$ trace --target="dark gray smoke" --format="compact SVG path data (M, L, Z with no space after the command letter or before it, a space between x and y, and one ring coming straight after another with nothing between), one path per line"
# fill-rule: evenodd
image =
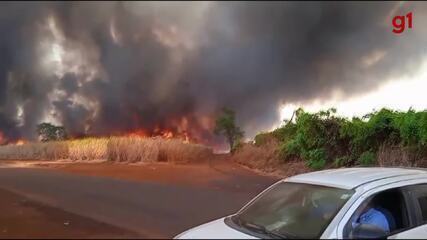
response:
M212 120L222 107L235 108L240 123L249 136L279 121L278 108L280 104L328 98L332 92L338 90L349 96L375 88L388 79L408 74L418 69L426 53L425 42L427 34L422 24L427 20L427 3L340 3L242 2L188 2L174 3L128 2L60 3L0 3L0 129L9 139L33 138L35 126L43 120L65 125L71 135L105 135L125 133L143 129L151 133L159 129L169 129L179 132L186 132L199 138L211 139ZM413 28L400 35L392 33L391 16L410 12L414 14Z

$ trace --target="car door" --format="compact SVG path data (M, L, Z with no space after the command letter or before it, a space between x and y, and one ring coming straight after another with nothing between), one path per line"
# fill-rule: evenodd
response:
M416 239L426 238L427 234L427 184L419 184L406 187L407 192L410 199L410 205L411 205L409 209L412 213L415 219L414 226L410 229L394 235L390 236L389 239L399 239L403 238Z
M412 186L427 184L425 178L416 178L404 181L399 181L392 183L381 185L372 189L362 193L351 205L345 212L337 226L336 231L338 238L350 238L348 234L348 230L347 228L355 214L364 202L368 201L375 195L387 191L395 189L401 191L404 200L400 202L403 204L400 208L402 209L402 213L407 212L406 217L407 221L405 225L400 227L384 238L392 239L403 238L425 238L426 233L423 233L423 226L419 224L418 218L414 215L417 211L413 203L415 198L412 197L414 194Z
M405 231L410 228L411 224L411 217L409 214L409 208L410 202L403 188L400 187L396 188L392 188L377 192L371 195L364 200L354 212L351 217L347 222L343 230L343 238L358 238L361 236L351 235L357 224L356 220L360 219L361 215L366 212L366 209L379 209L378 207L386 208L381 210L384 212L385 211L389 214L391 219L388 219L388 225L390 228L391 234L396 234ZM369 207L374 200L379 198L382 199L382 204L374 207ZM392 219L393 224L390 223ZM387 215L383 215L384 217Z

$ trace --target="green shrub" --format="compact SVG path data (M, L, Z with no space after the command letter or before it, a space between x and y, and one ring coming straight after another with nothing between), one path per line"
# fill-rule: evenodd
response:
M292 133L288 136L281 136L281 138L286 140L281 144L280 149L281 156L286 159L292 156L296 156L300 158L307 159L307 157L318 149L322 149L322 154L323 156L321 161L313 161L316 163L309 163L309 165L317 166L324 165L328 162L332 162L334 155L343 155L347 150L349 142L346 137L342 137L340 131L341 125L347 120L334 116L336 109L330 109L326 111L322 111L313 114L305 112L301 109L296 112L295 125L293 123L281 128L280 133L284 135L286 131Z
M421 111L417 112L411 109L406 112L387 109L385 108L372 112L361 118L346 119L335 116L335 109L331 109L314 113L305 112L302 108L296 111L294 122L291 122L273 131L272 135L279 140L279 150L280 156L284 159L295 157L309 161L307 156L311 156L318 149L323 149L322 160L307 163L312 166L324 165L330 163L336 166L350 166L355 163L359 163L365 165L371 165L376 163L375 158L380 146L399 146L410 150L414 156L420 159L427 153L427 111Z
M280 149L279 149L281 157L285 159L287 159L291 157L292 156L299 156L301 151L298 144L295 140L290 140L290 141L283 143L280 145Z
M305 157L308 166L313 169L321 169L325 167L326 161L326 155L324 149L316 149L308 151Z
M272 132L272 136L276 138L278 141L285 142L291 139L295 136L297 128L296 124L290 122L285 125L276 129Z
M334 166L337 167L343 167L349 165L350 161L351 163L351 158L348 156L340 156L342 157L337 157L334 162Z
M362 166L370 166L375 164L376 162L376 160L375 153L374 153L370 151L365 151L367 152L362 153L359 158L358 161Z

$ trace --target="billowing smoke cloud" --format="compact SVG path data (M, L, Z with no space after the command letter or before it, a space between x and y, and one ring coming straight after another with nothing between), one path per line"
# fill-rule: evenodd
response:
M427 19L427 3L364 3L198 2L165 3L161 2L60 3L2 3L0 10L0 130L9 138L34 138L36 125L43 121L63 124L72 135L110 135L142 130L152 133L159 129L168 129L178 132L186 132L200 139L210 140L214 115L224 106L235 109L240 123L249 136L272 125L279 120L278 107L282 103L327 98L336 91L348 96L372 89L387 80L411 73L419 67L426 53L424 45L427 33L422 25ZM398 14L405 14L410 11L414 13L414 28L399 35L392 34L391 17Z

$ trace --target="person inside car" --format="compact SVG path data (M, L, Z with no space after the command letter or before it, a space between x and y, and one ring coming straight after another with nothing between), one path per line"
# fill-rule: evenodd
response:
M385 209L376 204L374 200L365 202L366 206L362 208L363 210L359 217L355 219L356 220L352 223L353 229L360 224L366 224L373 225L379 228L385 232L390 234L391 228L390 223L393 222L393 216Z

